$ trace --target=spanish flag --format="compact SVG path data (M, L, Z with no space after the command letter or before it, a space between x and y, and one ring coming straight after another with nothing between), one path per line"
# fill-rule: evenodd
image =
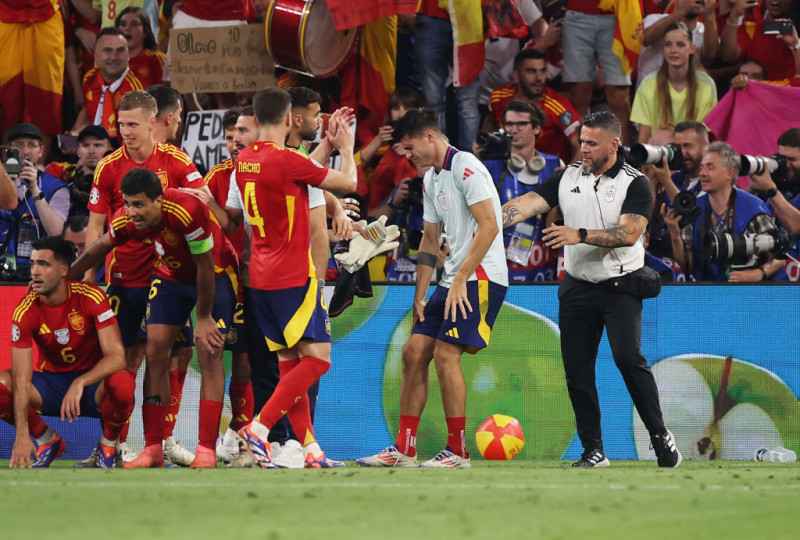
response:
M466 86L475 81L484 66L485 54L482 5L481 0L439 0L439 7L448 11L452 27L454 48L453 55L453 84L457 87Z
M624 73L630 73L636 68L643 40L643 11L642 0L600 0L599 5L600 9L614 12L616 16L616 26L612 51L620 58Z
M340 72L342 88L341 93L341 104L351 107L357 111L359 122L357 135L360 141L369 140L383 123L387 111L389 95L395 91L396 56L397 46L397 16L391 16L368 23L361 27L357 53L351 57Z

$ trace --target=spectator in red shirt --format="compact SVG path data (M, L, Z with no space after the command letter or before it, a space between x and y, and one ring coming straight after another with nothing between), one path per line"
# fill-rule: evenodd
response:
M165 55L158 50L158 43L153 31L149 16L144 10L138 7L128 7L121 11L115 22L115 27L121 30L124 34L128 44L129 58L129 67L139 79L145 88L154 85L162 83L165 63Z

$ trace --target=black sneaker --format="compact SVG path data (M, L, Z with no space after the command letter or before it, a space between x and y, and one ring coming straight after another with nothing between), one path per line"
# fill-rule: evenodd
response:
M677 468L682 461L682 455L678 450L675 443L674 438L671 432L668 430L663 433L651 436L651 447L655 452L659 467Z
M602 451L595 449L589 451L585 451L577 462L573 463L571 467L585 467L590 468L609 467L610 462L603 453Z

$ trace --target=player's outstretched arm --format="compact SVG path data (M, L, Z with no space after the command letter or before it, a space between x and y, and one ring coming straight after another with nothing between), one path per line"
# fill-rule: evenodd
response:
M86 246L90 246L104 234L104 229L107 218L108 215L90 211L89 220L87 225L85 243ZM97 267L93 266L86 271L83 280L89 282L94 282L96 279ZM77 277L73 279L78 279Z
M502 220L503 228L507 228L523 221L531 217L548 212L550 208L545 199L535 192L530 192L514 199L503 205L502 209L503 213Z
M30 388L32 377L33 352L31 348L24 349L16 348L11 348L12 364L12 382L16 436L9 465L10 468L18 468L32 467L32 456L37 451L30 437L28 422L28 411L30 403Z
M67 280L76 280L81 278L87 270L96 268L106 255L112 250L113 246L108 232L104 234L86 248L85 252L71 265Z
M425 321L424 317L425 297L432 278L434 274L439 251L442 227L442 222L436 223L424 221L423 230L423 235L421 240L417 258L417 271L415 293L413 307L413 320L415 325L417 320Z
M213 255L211 249L203 253L192 253L192 258L197 268L197 325L195 329L195 342L197 347L201 347L211 353L224 345L224 338L218 329L212 315L212 311L215 291L215 276Z
M125 368L126 364L124 348L118 324L114 324L100 329L97 333L103 356L93 368L74 380L67 391L62 401L61 414L61 420L75 421L80 415L80 404L85 388L105 379L110 375Z

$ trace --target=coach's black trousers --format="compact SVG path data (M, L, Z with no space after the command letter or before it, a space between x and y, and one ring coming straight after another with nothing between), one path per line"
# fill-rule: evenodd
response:
M248 356L251 369L251 378L254 396L254 415L258 415L266 402L272 395L280 379L278 360L277 354L269 350L263 332L259 327L253 308L252 298L249 288L245 287L244 292L243 314L245 327ZM287 417L283 416L270 430L269 441L284 444L288 438L296 438ZM313 422L319 387L319 380L309 388L308 393L312 424Z
M638 413L651 435L665 431L655 380L641 352L641 326L642 300L627 293L615 293L608 290L602 285L575 279L567 274L559 286L559 326L561 334L562 356L568 390L576 420L577 432L585 450L602 449L602 440L599 403L595 380L595 365L600 341L605 327L616 366L620 371Z

